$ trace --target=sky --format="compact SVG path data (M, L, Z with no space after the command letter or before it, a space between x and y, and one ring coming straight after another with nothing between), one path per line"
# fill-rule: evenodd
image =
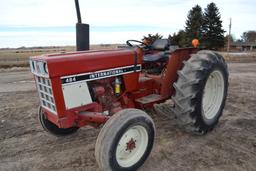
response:
M187 15L189 10L197 4L204 8L212 1L206 0L121 0L80 0L81 13L83 22L90 24L90 40L91 44L124 43L128 39L142 39L143 35L158 33L165 37L184 28ZM24 1L18 0L0 0L0 48L9 47L32 46L75 45L75 32L76 14L74 0L28 0ZM256 14L256 0L216 0L215 2L220 12L224 30L228 31L229 19L232 18L232 33L236 38L240 38L241 34L245 31L252 30L256 30L256 24L255 20Z

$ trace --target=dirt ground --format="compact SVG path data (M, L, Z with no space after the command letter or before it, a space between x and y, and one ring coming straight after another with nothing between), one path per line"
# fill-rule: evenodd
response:
M224 113L217 127L210 133L204 136L196 136L187 134L178 129L174 121L153 113L151 114L156 124L157 130L157 134L155 144L152 153L140 170L145 171L152 170L156 171L175 170L255 170L256 166L256 63L229 63L230 79L230 84L228 97ZM37 120L37 109L39 102L32 76L28 69L6 69L0 71L0 170L80 170L93 171L98 169L94 156L94 146L99 130L88 128L82 128L75 134L68 137L61 138L57 138L50 135L43 130Z

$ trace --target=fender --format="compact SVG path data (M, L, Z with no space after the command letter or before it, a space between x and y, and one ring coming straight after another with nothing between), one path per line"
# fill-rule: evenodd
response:
M160 94L165 98L167 98L172 95L173 95L175 90L174 89L172 85L176 81L178 77L177 72L179 70L183 67L183 61L187 61L191 56L190 55L197 52L199 50L196 48L181 48L183 49L178 49L174 51L174 52L170 54L168 63L166 73L163 78L161 84L162 85Z

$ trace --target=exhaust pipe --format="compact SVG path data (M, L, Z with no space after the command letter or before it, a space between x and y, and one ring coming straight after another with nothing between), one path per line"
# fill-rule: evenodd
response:
M80 51L89 50L90 46L89 39L89 24L83 24L82 21L80 12L79 1L77 0L75 0L76 11L77 15L77 21L78 19L76 26L76 47L77 51Z

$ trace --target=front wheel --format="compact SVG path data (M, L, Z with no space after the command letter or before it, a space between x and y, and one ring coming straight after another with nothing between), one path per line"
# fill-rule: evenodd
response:
M117 113L110 118L106 123L99 134L96 142L95 151L95 156L98 164L101 170L106 171L114 171L118 170L122 171L133 171L138 169L145 161L149 155L153 146L155 133L155 127L153 122L151 118L144 112L140 110L136 109L126 109Z
M43 111L41 107L39 107L38 116L38 118L44 130L55 136L65 136L70 135L74 133L79 129L78 127L64 128L60 128L53 123L48 120L45 116Z

